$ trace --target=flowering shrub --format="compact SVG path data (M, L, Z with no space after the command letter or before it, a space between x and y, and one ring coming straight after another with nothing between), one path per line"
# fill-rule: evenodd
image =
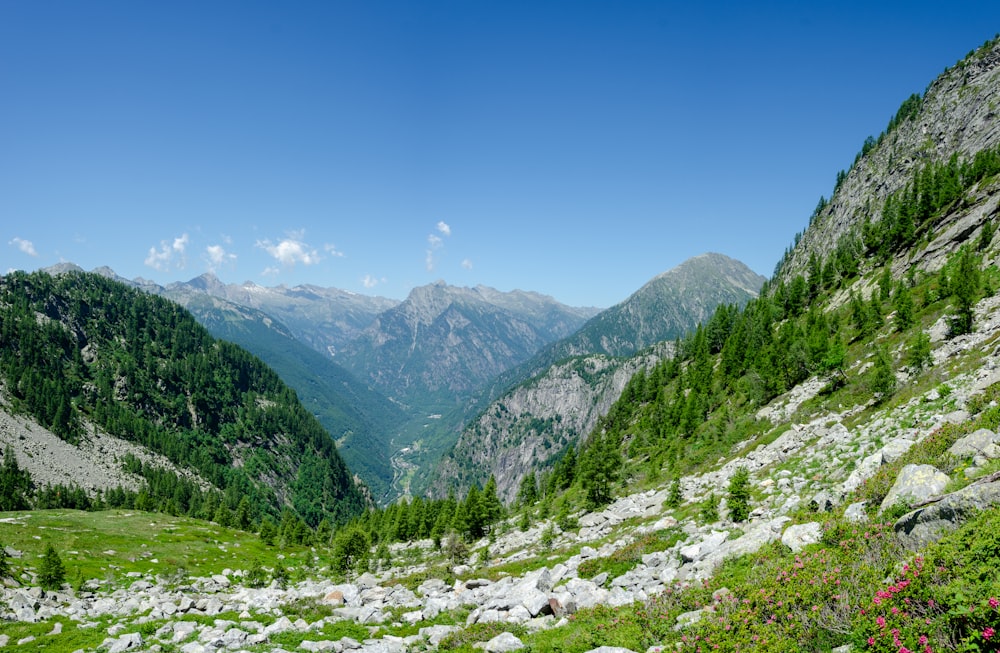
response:
M926 554L905 565L893 581L877 590L855 618L863 644L871 651L927 653L938 651L1000 651L1000 572L1000 509L983 513L927 550Z

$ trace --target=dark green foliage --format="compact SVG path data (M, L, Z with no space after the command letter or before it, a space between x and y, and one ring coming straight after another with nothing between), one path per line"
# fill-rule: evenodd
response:
M65 576L66 572L60 557L51 544L47 546L37 572L37 580L40 586L46 590L58 590L65 581Z
M516 505L525 506L533 504L538 498L538 493L537 480L534 471L529 471L522 479L520 483L516 500Z
M277 534L277 528L276 526L270 517L265 517L261 522L259 529L259 537L264 544L270 546L274 545Z
M933 361L931 354L931 344L929 336L925 333L920 331L910 340L907 352L907 363L917 373L921 372L924 368L929 366Z
M0 303L6 307L0 314L0 372L15 409L27 413L68 441L78 440L83 416L108 433L137 443L200 475L224 495L209 512L204 508L207 498L200 488L165 471L140 465L136 472L145 476L148 486L132 498L125 493L108 500L141 509L212 517L235 512L244 496L252 507L251 520L268 513L277 515L282 507L272 486L277 477L296 509L314 526L326 515L340 522L360 512L364 501L330 438L273 371L235 345L213 339L186 311L162 298L148 295L95 274L70 273L56 276L15 272L0 279ZM299 477L285 478L279 460L293 461Z
M950 283L950 288L955 301L956 311L951 321L951 330L953 335L958 335L970 333L973 327L974 308L981 291L981 279L978 258L970 247L966 246L962 248L958 254L958 262Z
M31 495L33 484L29 473L25 470L21 470L12 448L8 445L4 450L3 463L0 467L0 511L24 510L29 508L29 499Z
M730 480L727 497L727 504L730 519L734 522L742 522L748 520L750 513L750 481L749 472L746 468L741 466L736 469Z
M712 523L718 521L719 518L718 507L719 500L715 493L711 492L701 503L699 509L699 514L703 522L708 523Z
M670 508L676 508L680 506L683 500L683 496L681 491L679 479L674 477L669 487L668 496L665 502L665 505Z
M610 503L613 497L612 490L613 484L618 480L623 462L618 442L611 436L606 433L598 431L592 435L580 457L579 470L581 484L585 492L588 507L595 508Z
M900 282L897 286L893 298L893 305L895 312L894 324L897 331L904 331L914 324L914 313L915 309L911 293L909 289L904 283Z
M892 359L884 347L879 347L876 351L871 371L869 373L869 387L872 393L876 395L881 401L885 400L895 392L896 388L896 379Z
M331 560L332 567L341 572L354 568L360 568L366 566L370 548L371 542L366 532L360 528L356 526L340 530L335 536Z
M260 561L255 559L251 567L248 571L244 579L247 586L253 588L259 588L264 586L268 579L267 574Z
M9 561L9 557L2 542L0 542L0 581L6 578L10 578L12 576L12 572Z

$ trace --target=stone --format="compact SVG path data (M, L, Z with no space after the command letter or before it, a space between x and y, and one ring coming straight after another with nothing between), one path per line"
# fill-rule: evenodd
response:
M123 653L128 650L140 648L143 643L143 639L140 633L128 633L118 638L108 649L108 653Z
M900 502L904 502L910 505L920 502L942 493L950 480L948 476L930 465L920 465L910 464L903 467L900 471L895 482L884 499L880 507L880 513Z
M850 494L859 487L866 480L872 477L883 464L883 459L882 452L879 451L864 458L854 469L846 481L842 484L842 489L845 494Z
M845 510L844 517L847 521L855 523L863 523L868 521L868 516L865 509L866 501L860 501L849 505Z
M339 651L343 648L336 642L328 640L315 641L303 640L298 647L313 653L328 651Z
M789 526L784 532L781 539L782 543L790 548L792 551L797 553L807 546L819 542L822 535L822 526L817 522L810 522L808 523Z
M981 456L988 459L1000 458L1000 435L988 429L980 429L957 440L948 451L952 455L958 458L965 459Z
M336 606L340 606L344 605L345 601L343 592L339 590L333 590L327 594L324 598L324 602L332 604Z
M884 463L892 463L900 458L911 448L914 443L912 440L905 438L896 438L885 445L881 450Z
M438 646L443 639L452 633L461 629L457 626L445 625L435 625L418 629L419 635L435 648Z
M636 653L630 649L620 647L602 646L597 648L589 650L587 653Z
M940 500L906 514L896 521L894 528L905 546L911 550L917 550L940 539L943 535L955 529L964 520L976 513L1000 504L1000 481L990 483L984 483L971 485L944 496Z
M519 650L525 647L521 640L509 632L505 632L498 635L487 642L473 644L474 648L480 648L489 653L506 653L512 651Z
M676 619L677 623L674 627L675 632L697 623L704 617L704 610L695 610L680 614Z

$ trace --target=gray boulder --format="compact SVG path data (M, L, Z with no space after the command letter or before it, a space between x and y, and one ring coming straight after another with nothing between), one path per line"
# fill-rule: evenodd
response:
M894 526L905 546L912 550L916 550L939 539L945 534L957 528L960 523L975 513L1000 504L1000 481L989 483L974 484L947 495L936 502L919 508L901 517Z
M957 440L948 451L952 455L958 458L964 459L982 456L988 459L1000 458L1000 435L988 429L980 429Z
M782 536L781 540L783 544L789 547L792 551L797 553L807 546L819 542L822 536L822 530L821 525L817 522L810 522L810 523L794 525L788 527Z
M880 507L880 513L900 502L907 502L910 506L942 493L950 480L948 476L931 465L921 465L909 464L902 468L894 484L884 499Z
M524 648L525 646L521 640L509 632L505 632L498 635L487 642L473 644L474 648L480 648L484 650L488 653L506 653Z

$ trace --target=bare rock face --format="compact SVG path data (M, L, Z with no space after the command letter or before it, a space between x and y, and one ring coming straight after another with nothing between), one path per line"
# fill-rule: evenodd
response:
M995 108L1000 105L1000 43L978 51L949 69L928 87L916 115L904 120L888 133L852 167L826 207L818 213L782 269L781 277L787 279L804 272L812 253L824 258L834 250L841 238L859 227L867 219L879 222L886 197L904 187L919 167L931 161L944 163L954 154L964 159L1000 143L1000 124ZM900 270L913 264L925 270L937 270L946 256L990 215L988 204L995 208L995 198L965 212L955 211L941 224L935 225L936 238L917 261L899 261Z
M552 366L546 373L516 388L489 406L461 435L452 452L442 462L435 476L441 481L433 489L443 495L457 478L462 488L493 475L496 480L499 498L507 503L513 500L522 478L530 471L561 452L567 445L590 432L601 415L606 414L629 380L640 369L646 369L660 360L661 354L651 353L629 359L616 359L601 355L582 357ZM476 471L464 477L462 471L468 467Z

